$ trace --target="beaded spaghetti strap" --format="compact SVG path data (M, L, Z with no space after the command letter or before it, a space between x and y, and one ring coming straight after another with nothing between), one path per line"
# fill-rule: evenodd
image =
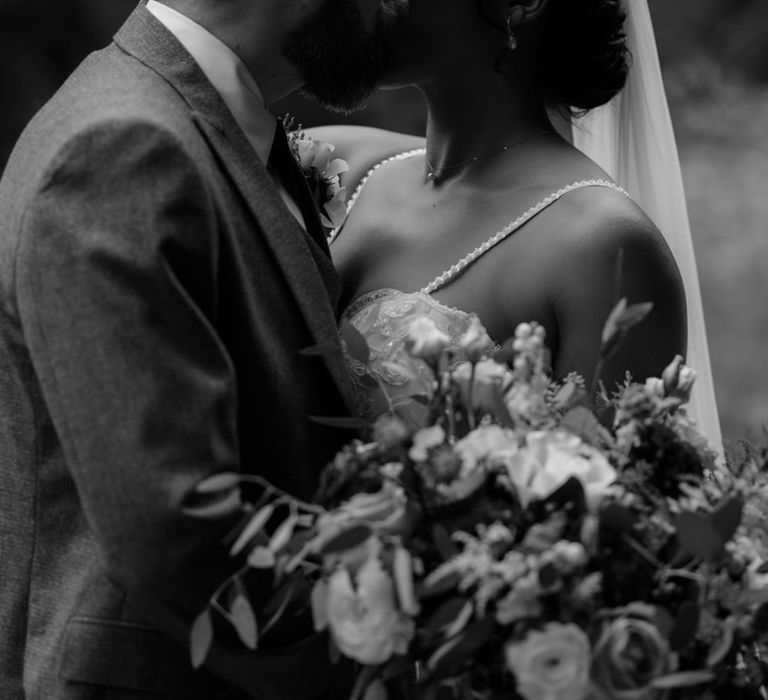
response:
M430 295L448 284L481 257L505 240L533 218L570 192L589 187L606 187L622 193L626 196L631 196L623 189L614 183L604 180L586 180L571 184L553 193L523 214L517 219L495 234L484 243L439 276L420 291L424 294Z
M382 167L390 163L410 159L410 158L426 154L426 148L421 148L404 152L387 158L379 162L370 168L361 180L349 198L346 205L346 214L345 221L372 175ZM338 228L330 232L329 238L331 243L336 239L343 226L343 224Z

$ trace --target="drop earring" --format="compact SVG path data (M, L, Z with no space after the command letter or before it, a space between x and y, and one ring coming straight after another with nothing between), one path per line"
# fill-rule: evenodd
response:
M510 15L507 19L507 46L510 52L516 51L518 47L518 40L514 31L513 20Z

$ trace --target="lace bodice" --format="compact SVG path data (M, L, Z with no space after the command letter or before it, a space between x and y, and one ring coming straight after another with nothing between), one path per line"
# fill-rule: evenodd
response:
M353 358L348 359L356 389L358 407L362 415L372 418L394 410L414 426L423 426L427 417L427 409L423 404L413 400L413 395L428 395L431 372L424 362L411 357L406 349L405 342L411 322L417 318L425 316L432 320L439 329L447 335L454 350L459 354L459 342L469 326L471 315L465 312L445 306L425 292L406 293L393 289L382 289L361 296L346 310L344 317L365 339L369 347L370 359L367 367ZM377 386L365 378L366 374L375 379Z
M370 361L367 368L353 358L348 359L355 383L359 409L362 415L372 418L394 410L408 422L417 427L424 425L427 417L427 408L412 397L429 395L431 374L424 362L410 357L405 345L410 324L419 317L428 316L447 337L460 360L459 341L469 327L471 315L464 311L443 305L431 295L465 272L478 259L492 250L540 213L569 193L586 187L606 187L630 196L614 183L604 180L586 180L571 184L551 194L488 239L481 245L418 291L406 292L394 289L380 289L363 294L350 304L342 316L366 339L370 352ZM372 175L387 163L424 155L424 148L395 156L376 165L368 172L350 198L347 207L348 215ZM336 231L332 237L332 243L341 231Z

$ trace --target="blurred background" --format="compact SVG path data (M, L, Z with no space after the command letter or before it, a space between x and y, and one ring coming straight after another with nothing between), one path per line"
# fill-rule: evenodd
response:
M702 284L719 403L725 436L733 440L744 436L747 430L768 424L768 0L650 0L681 154ZM87 53L104 45L136 4L136 0L0 0L0 168L4 167L8 154L25 124ZM377 94L365 110L343 120L415 133L423 130L424 114L421 98L413 90ZM291 112L304 126L343 121L302 98L293 98L278 106L276 113Z

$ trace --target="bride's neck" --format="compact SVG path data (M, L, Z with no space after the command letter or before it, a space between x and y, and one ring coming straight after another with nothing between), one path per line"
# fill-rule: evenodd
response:
M430 165L437 169L467 162L476 157L483 156L552 128L542 97L537 91L512 84L503 75L468 76L450 78L440 82L435 81L419 86L426 98L428 106L427 153ZM458 168L449 175L456 176L461 175L462 169Z

